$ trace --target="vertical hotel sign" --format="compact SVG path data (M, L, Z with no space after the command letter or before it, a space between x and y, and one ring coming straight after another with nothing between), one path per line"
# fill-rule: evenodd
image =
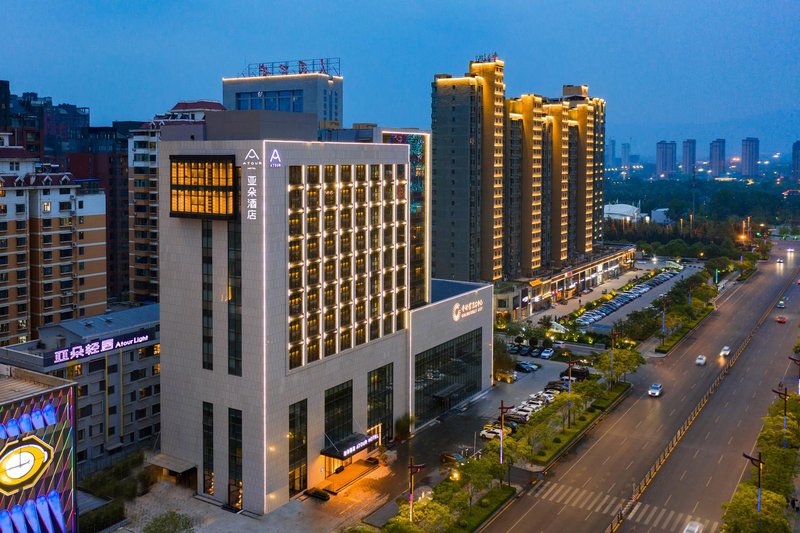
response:
M246 219L250 221L257 221L259 216L258 199L258 181L257 177L262 167L262 162L255 148L250 148L242 164L242 171L245 177L245 211Z

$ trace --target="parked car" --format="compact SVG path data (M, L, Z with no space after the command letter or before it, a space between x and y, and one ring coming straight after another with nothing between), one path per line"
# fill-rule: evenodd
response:
M305 490L304 493L305 495L324 501L328 501L330 498L330 494L323 490L315 487Z
M485 429L480 432L480 437L486 439L491 440L500 436L501 432L499 429Z
M721 350L719 355L722 357L726 357L730 355L731 351L731 350L729 346L723 346L722 350Z
M558 349L562 349L566 347L566 345L564 341L555 341L553 344L553 348Z
M501 430L501 424L498 422L486 424L483 427L484 430L493 430L491 429ZM513 432L513 429L509 426L504 425L502 429L505 435L507 436Z
M576 366L572 368L571 374L573 379L573 381L582 381L589 378L590 372L588 368ZM561 378L568 377L570 373L568 369L561 372L560 375Z
M540 355L542 359L550 359L554 354L554 350L550 348L544 348L546 349L542 350L541 355Z
M466 460L461 454L455 453L444 452L440 454L440 462L444 464L449 463L457 463L462 464Z
M701 354L696 357L695 364L699 366L704 366L706 363L706 356Z
M531 348L529 352L529 356L533 357L537 357L539 356L541 352L539 348L534 348Z
M648 391L649 396L654 397L660 397L663 391L663 385L659 383L655 383L650 386L650 387Z

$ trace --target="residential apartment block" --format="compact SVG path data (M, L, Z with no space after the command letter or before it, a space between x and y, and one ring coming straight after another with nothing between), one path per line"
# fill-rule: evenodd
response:
M105 194L83 186L68 173L54 171L47 165L41 165L22 148L8 145L9 134L0 134L0 267L0 346L36 338L38 328L65 320L103 313L106 309L106 267Z
M437 74L432 85L432 184L433 190L432 225L433 275L445 279L500 281L506 279L530 278L586 260L602 237L602 219L605 131L605 101L588 95L588 86L564 85L562 96L555 99L529 93L517 98L506 98L503 80L504 62L495 56L486 56L470 63L470 70L463 78Z
M212 101L178 102L169 112L154 117L151 121L144 123L138 128L131 130L128 145L128 161L130 166L128 174L128 243L129 292L131 301L158 301L159 258L158 249L158 208L159 202L158 177L158 149L162 127L169 125L185 125L202 124L207 113L226 109L220 103Z

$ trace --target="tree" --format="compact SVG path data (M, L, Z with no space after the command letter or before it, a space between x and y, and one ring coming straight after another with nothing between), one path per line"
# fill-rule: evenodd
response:
M151 519L143 528L143 533L192 533L194 530L191 518L184 514L178 513L174 511L169 511Z
M598 354L595 360L594 367L600 371L607 379L610 388L612 384L629 373L635 372L639 366L646 363L645 359L641 355L637 350L626 348L617 348L613 350L613 361L610 349Z
M549 330L553 323L553 316L549 314L545 314L539 319L538 324L544 328L546 332L547 331Z
M461 469L464 486L469 495L469 505L471 506L477 493L489 487L492 481L492 473L488 461L482 459L470 458L462 465Z
M754 531L767 531L771 533L787 533L791 531L785 514L786 500L782 495L766 490L762 490L762 509L759 517L756 509L757 495L757 488L750 484L741 483L735 492L730 502L723 504L724 513L722 530L728 533L750 533Z
M414 422L414 417L408 413L399 417L395 422L395 439L400 441L404 440L410 436L410 429Z
M762 459L765 463L762 472L762 488L769 491L779 494L787 498L791 498L795 491L794 484L795 475L797 470L796 466L797 460L797 450L792 448L785 448L774 446L762 449ZM755 467L752 467L756 476Z
M495 336L493 347L493 366L495 370L510 370L514 368L516 362L516 358L509 354L504 341L499 336Z

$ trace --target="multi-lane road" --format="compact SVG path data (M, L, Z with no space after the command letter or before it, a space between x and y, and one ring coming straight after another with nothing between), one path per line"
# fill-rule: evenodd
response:
M800 303L800 289L792 283L786 311L789 324L776 324L772 318L779 313L771 307L797 273L798 262L783 243L777 243L772 256L785 258L785 263L765 262L747 283L735 285L719 298L717 309L666 358L652 359L631 378L634 392L567 457L550 470L546 480L515 501L486 528L490 531L602 532L622 504L631 498L633 487L645 475L716 378L723 366L718 354L724 344L737 349L768 310L769 316L684 438L624 524L628 531L681 531L686 522L695 518L707 525L709 532L719 527L722 511L719 505L729 499L744 467L740 452L751 450L768 403L774 395L770 390L784 377L800 314L795 311ZM652 381L664 384L664 395L660 398L647 397L647 388ZM704 368L694 365L697 354L707 355L709 363Z

